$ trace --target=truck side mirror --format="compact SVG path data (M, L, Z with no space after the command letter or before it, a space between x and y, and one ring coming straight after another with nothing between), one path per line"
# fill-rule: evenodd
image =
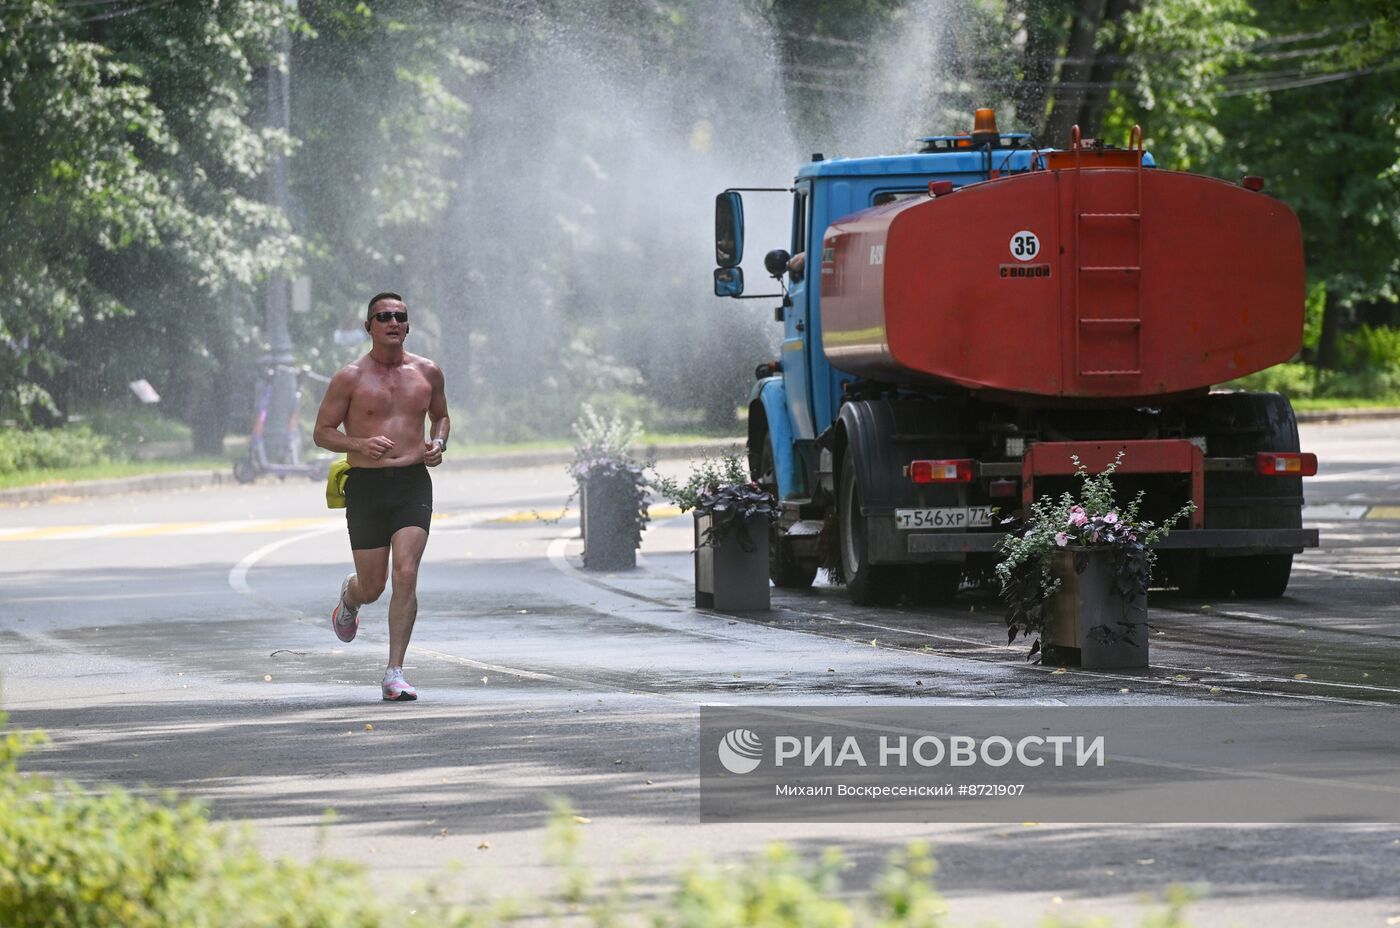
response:
M743 234L744 230L743 210L741 194L734 191L727 191L717 195L715 205L715 241L716 263L721 269L737 268L742 261L744 248Z
M714 270L714 295L720 297L737 297L743 294L744 288L743 272L739 267L727 268L721 267Z

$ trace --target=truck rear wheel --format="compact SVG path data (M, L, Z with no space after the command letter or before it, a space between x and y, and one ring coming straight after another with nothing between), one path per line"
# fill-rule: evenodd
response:
M785 589L805 589L812 586L817 570L816 561L805 562L794 557L785 541L783 529L775 520L770 525L769 554L769 575L775 587ZM759 471L755 481L778 499L778 485L776 474L775 458L771 433L765 436Z
M842 572L852 601L858 605L890 605L897 603L903 591L899 569L902 565L875 565L870 563L865 521L861 513L861 488L853 453L848 446L843 457L838 494L839 542Z
M1233 576L1233 586L1237 595L1244 598L1276 598L1283 595L1290 581L1293 554L1277 554L1273 555L1257 555L1234 559L1238 562L1230 565Z
M1251 456L1260 451L1297 452L1300 448L1296 416L1286 397L1272 393L1213 394L1205 399L1205 431L1211 456ZM1207 474L1206 528L1301 528L1302 480L1297 477L1266 477L1248 473ZM1231 591L1244 598L1277 598L1285 593L1291 575L1292 553L1270 553L1235 557L1214 558L1201 556L1194 592L1206 595L1226 595Z

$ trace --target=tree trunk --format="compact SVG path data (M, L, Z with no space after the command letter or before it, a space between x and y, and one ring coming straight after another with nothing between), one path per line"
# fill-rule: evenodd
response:
M1053 103L1044 135L1047 143L1059 146L1067 143L1071 128L1079 117L1085 94L1085 84L1089 80L1095 60L1094 52L1097 33L1103 22L1108 0L1079 0L1066 48L1065 59L1056 82Z
M1329 290L1326 296L1317 350L1317 368L1336 370L1338 365L1338 347L1339 337L1344 325L1344 317L1347 313L1347 309L1341 306L1338 298Z
M1123 46L1123 34L1121 28L1115 28L1112 41L1097 53L1088 80L1090 86L1085 90L1078 119L1078 123L1085 134L1095 137L1102 137L1101 120L1111 92L1109 85L1122 68L1120 60ZM1141 0L1108 0L1103 23L1109 25L1119 26L1125 16L1140 9Z
M226 395L220 384L224 378L221 372L210 372L207 378L195 379L191 384L191 393L187 413L187 422L191 429L193 454L205 456L222 456L224 449L224 440L228 425Z
M230 409L229 400L227 354L221 333L211 332L208 337L211 350L210 355L202 357L193 351L188 351L177 375L177 383L181 384L184 397L182 417L191 430L192 453L204 456L221 456L224 451L224 439L228 430Z

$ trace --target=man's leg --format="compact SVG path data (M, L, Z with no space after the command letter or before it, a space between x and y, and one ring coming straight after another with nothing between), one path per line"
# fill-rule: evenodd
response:
M402 667L416 618L417 608L416 586L419 568L428 538L428 531L416 526L407 526L397 531L391 540L392 558L392 590L389 608L389 668Z
M346 607L352 611L365 604L377 601L385 588L388 577L390 554L390 547L371 548L373 549L356 549L352 551L356 573L355 577L350 583L344 597Z

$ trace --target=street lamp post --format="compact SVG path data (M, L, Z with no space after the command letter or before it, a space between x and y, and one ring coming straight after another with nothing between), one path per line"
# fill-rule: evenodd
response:
M300 463L300 448L298 437L288 435L282 424L289 421L297 400L297 388L293 348L289 327L291 281L284 273L272 273L266 282L265 313L267 351L263 358L264 368L271 371L272 388L268 409L268 426L265 435L269 460L285 463ZM280 33L278 53L268 70L267 122L290 134L290 65L291 43L289 31L285 25ZM280 146L273 154L268 179L269 200L285 216L290 216L290 201L287 156ZM289 11L295 14L299 0L285 0Z

